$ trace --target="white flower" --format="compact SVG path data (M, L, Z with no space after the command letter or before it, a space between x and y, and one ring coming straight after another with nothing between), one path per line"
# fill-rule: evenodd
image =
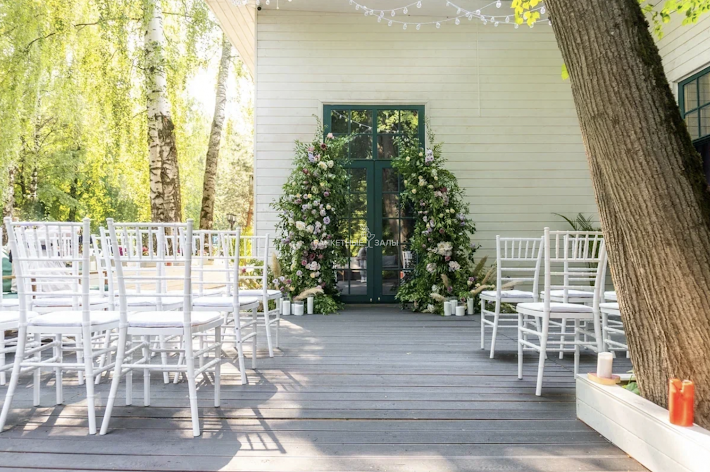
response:
M432 285L432 289L431 287L432 292L438 292L439 288L437 285Z
M319 167L324 170L328 168L327 163L326 163L322 161L318 163L318 167Z
M426 310L425 308L424 312L433 313L434 313L435 309L435 306L432 304L428 304Z
M432 273L436 270L436 264L434 263L430 263L426 265L427 272L428 270L431 274Z
M306 228L307 231L311 233L313 232L314 228L314 226L312 225L308 225Z
M415 194L416 194L416 189L412 189L412 193Z
M329 168L333 168L334 164L334 161L333 160L329 160L327 163L327 167Z
M326 212L325 210L321 210L320 212L320 216L326 216Z
M306 229L306 225L305 222L299 221L298 220L295 224L295 225L298 230L302 230Z
M316 273L314 272L310 274L311 278L313 278L317 277Z
M327 210L331 210L332 208L333 207L329 204L327 204L326 207Z
M454 261L450 261L449 264L449 270L452 271L457 271L460 269L460 265L458 262Z
M439 255L444 256L451 256L453 247L452 243L448 242L440 242L439 244L438 242L436 249L431 250L431 252L433 252Z
M406 160L408 162L410 162L410 157L406 157L405 161Z

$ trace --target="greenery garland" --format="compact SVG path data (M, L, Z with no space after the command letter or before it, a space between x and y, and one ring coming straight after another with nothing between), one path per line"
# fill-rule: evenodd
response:
M393 159L392 165L399 172L404 184L404 191L401 195L402 205L410 207L416 217L414 232L409 242L416 261L414 269L406 274L397 294L397 298L404 303L412 303L415 310L420 311L442 313L441 302L448 297L455 297L462 301L480 292L475 289L485 283L482 273L485 260L474 266L473 255L478 247L469 241L476 230L475 224L470 220L468 206L464 201L464 193L453 174L444 168L445 160L442 155L442 143L434 144L425 150L417 139L404 138L399 141L399 155ZM428 139L429 143L434 143L434 135L430 133Z
M345 223L338 216L347 214L347 192L349 177L345 167L346 161L344 149L350 139L346 137L335 138L329 133L324 140L322 127L319 122L313 141L309 143L296 141L294 169L283 188L282 196L271 205L279 214L277 229L279 236L275 241L278 257L279 267L272 281L273 285L291 298L302 299L304 294L315 293L315 313L333 314L341 308L340 295L337 286L335 267L347 262L345 246L337 243L346 239Z

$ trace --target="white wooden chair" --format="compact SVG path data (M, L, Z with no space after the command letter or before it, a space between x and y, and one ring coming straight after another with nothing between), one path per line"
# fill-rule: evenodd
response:
M18 381L21 373L34 372L33 401L34 406L40 405L40 392L41 370L55 370L56 404L63 403L62 376L64 371L79 371L89 378L114 366L95 367L95 361L113 347L96 349L92 341L97 334L118 328L118 313L105 311L92 311L90 301L90 221L87 217L82 223L13 222L8 217L4 220L8 231L15 267L20 304L17 346L10 382L0 418L0 431L4 427ZM40 316L27 308L35 297L49 298L53 296L64 299L70 297L73 310L54 311ZM85 382L90 435L96 433L94 382ZM72 350L77 350L77 362L65 362L63 355L67 349L64 345L64 334L77 340ZM46 286L68 285L73 292L56 294L42 289ZM43 351L52 350L51 358L42 358ZM53 342L42 344L42 338L53 337ZM28 345L27 336L33 337L34 341ZM42 269L61 266L62 270Z
M492 331L490 357L494 358L498 329L505 328L517 328L517 313L501 313L501 305L505 303L513 305L521 303L538 301L538 287L543 245L542 238L512 238L496 236L496 290L485 291L481 293L481 349L485 349L485 337L488 326ZM532 285L532 291L526 291L510 289L502 290L503 286L514 281ZM488 303L494 304L493 312L487 308Z
M629 351L616 292L614 291L604 291L599 304L599 311L601 315L602 334L603 338L604 350L616 354L618 352L624 352L626 357L629 357ZM604 272L603 276L606 280L606 270L608 267L608 258L605 252L604 257Z
M16 311L19 310L19 299L15 298L11 298L9 299L4 297L2 288L0 285L0 311L8 311L12 310ZM3 236L3 229L0 225L0 245L2 244ZM4 279L1 281L4 282ZM4 384L4 382L0 384Z
M241 384L246 384L247 379L246 375L243 348L244 343L251 339L252 343L252 368L256 368L258 308L262 298L254 296L241 296L239 284L240 276L240 229L234 231L211 231L203 230L195 231L193 235L193 257L197 262L193 267L193 286L195 295L193 297L193 311L218 311L224 314L225 318L223 341L228 337L233 338L236 351L237 349ZM251 321L243 321L241 315L245 312L251 312ZM202 343L205 337L200 337ZM226 332L231 329L231 333Z
M541 395L542 383L547 352L574 352L574 374L578 374L580 348L585 347L600 353L603 349L602 333L598 310L598 306L604 283L602 279L605 250L603 235L598 232L581 232L551 231L545 227L544 234L544 289L542 302L518 304L518 378L523 379L523 354L525 350L532 350L539 353L538 371L536 395ZM593 282L594 306L552 301L551 293L555 290L570 291L586 287L585 283ZM549 329L555 320L572 320L574 325L574 341L563 339L558 341L549 339ZM581 328L580 321L592 322L593 332ZM540 330L535 324L530 322L530 318L539 319L542 325ZM539 345L532 342L531 337L538 339ZM580 339L581 334L586 339Z
M181 372L186 375L194 436L200 436L200 431L196 384L197 377L213 369L214 375L214 406L220 407L221 330L225 318L217 311L194 312L192 308L192 260L193 220L188 220L186 224L176 223L137 223L117 224L108 218L111 250L118 289L120 322L118 348L112 382L100 434L107 433L114 403L121 377L126 375L127 393L126 403L131 404L131 372L135 370L142 371L144 380L144 405L150 405L150 371ZM127 301L131 297L165 298L174 296L167 289L171 283L182 287L183 311L164 310L145 312L129 312ZM160 363L153 363L152 346L150 338L156 336L179 337L184 341L177 347L159 348L160 353L182 353L184 362L167 363L161 354ZM130 228L147 241L146 251L134 252L118 250L118 234ZM151 293L137 294L128 294L126 286L134 282L145 283L147 277L151 277L156 287ZM154 276L130 272L126 276L124 264L156 265L158 275ZM197 350L193 346L195 335L210 332L214 334L214 341ZM129 342L129 337L138 337L142 340L135 344ZM195 359L203 358L203 364L199 367L195 367ZM139 351L143 353L140 359L134 361L134 356ZM213 353L212 358L204 358L207 353Z
M240 297L258 297L262 306L262 312L269 353L269 357L274 357L274 348L278 348L281 316L280 302L282 295L280 291L268 288L268 270L270 243L269 234L262 236L240 236L240 284L245 285L250 283L260 288L240 288ZM275 336L272 342L271 325L275 325ZM274 301L275 308L269 309L269 301Z

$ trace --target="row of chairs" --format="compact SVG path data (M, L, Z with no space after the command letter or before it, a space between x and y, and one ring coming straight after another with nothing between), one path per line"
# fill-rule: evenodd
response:
M55 371L56 404L63 403L62 378L65 371L77 371L80 384L85 383L90 435L97 432L94 384L111 375L111 385L100 433L107 433L121 378L125 380L127 405L132 404L133 372L143 372L143 405L150 405L150 372L161 372L165 383L183 378L187 381L194 436L200 435L197 401L197 378L203 376L214 383L214 407L220 406L220 381L223 342L231 341L237 351L238 365L242 385L246 383L243 345L251 339L252 368L256 368L257 328L264 325L270 358L278 346L281 292L268 289L269 236L242 237L239 231L194 231L192 219L184 223L116 223L110 218L97 235L91 235L91 221L85 218L81 223L15 222L6 217L5 222L17 285L18 298L12 301L4 299L0 316L0 331L3 335L0 351L0 381L4 383L6 372L11 369L9 384L0 416L0 432L5 425L20 375L33 372L33 404L40 405L41 371ZM97 288L91 289L92 264L99 282ZM18 335L12 339L4 339L5 330L15 330ZM5 355L14 353L14 363L5 365ZM75 355L66 360L65 354Z
M595 352L611 352L628 351L615 291L606 291L607 253L602 232L555 231L545 228L541 238L513 238L496 236L497 289L481 293L481 349L485 349L486 332L491 331L490 357L494 358L499 329L512 328L517 330L518 360L518 378L523 378L523 352L529 350L539 353L536 395L541 395L546 354L556 352L562 360L565 353L574 353L574 374L578 374L580 350L585 349ZM525 285L530 290L502 289L503 285ZM515 307L516 312L503 312L505 305ZM541 291L539 281L542 276L544 283ZM550 328L556 331L550 334Z

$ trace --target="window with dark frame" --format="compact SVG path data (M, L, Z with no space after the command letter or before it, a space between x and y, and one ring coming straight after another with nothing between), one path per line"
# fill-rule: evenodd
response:
M696 148L703 158L703 165L707 181L710 185L710 67L679 83L679 101L681 113Z

